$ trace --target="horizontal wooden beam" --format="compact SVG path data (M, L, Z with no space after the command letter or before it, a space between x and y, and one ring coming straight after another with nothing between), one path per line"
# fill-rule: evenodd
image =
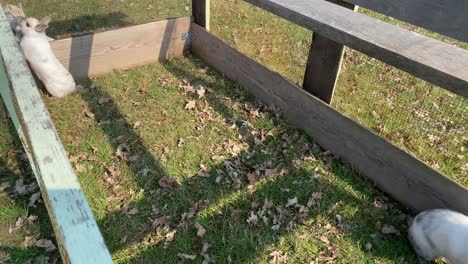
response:
M468 214L468 190L445 176L430 168L416 158L395 146L386 140L337 111L278 74L239 52L197 25L192 25L193 38L192 43L192 52L230 79L236 81L256 96L258 100L270 105L274 105L280 108L285 116L298 127L303 129L323 147L349 163L364 176L373 182L382 190L405 205L418 211L433 208L450 208Z
M144 65L171 58L183 55L190 47L190 29L191 17L177 18L117 29L94 34L59 40L50 43L57 57L70 71L74 77L83 78L104 74L119 69L124 70L132 67Z
M42 193L42 198L47 208L55 234L63 263L112 263L111 257L75 174L71 166L65 151L32 76L14 37L4 12L0 5L0 93L16 128L28 157Z
M316 32L325 37L345 45L398 68L408 72L413 75L437 85L461 96L468 97L468 51L415 33L364 15L323 0L244 0L247 2L264 9L290 21Z
M464 0L410 0L346 0L345 1L380 13L409 23L465 42L468 42L468 3Z

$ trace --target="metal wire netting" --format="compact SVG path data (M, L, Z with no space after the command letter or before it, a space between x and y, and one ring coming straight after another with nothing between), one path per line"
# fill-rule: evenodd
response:
M353 50L348 50L345 55L342 72L335 93L333 106L389 140L424 161L435 169L440 171L468 187L467 167L468 127L468 100L429 83L414 77L409 74Z
M346 49L341 72L335 91L332 106L420 159L432 167L468 187L468 133L468 100L410 75L393 67L351 49ZM238 49L272 69L281 73L297 84L302 85L306 63L311 41L312 32L304 29L274 15L239 0L217 0L212 2L212 20L211 31ZM361 12L376 18L449 43L467 49L468 44L450 39L412 25L360 8ZM231 15L226 17L226 12Z
M46 16L52 16L52 21L48 33L51 37L60 38L87 33L94 32L131 25L134 25L167 18L190 15L191 0L0 0L3 6L9 4L18 5L22 5L26 15L39 18Z

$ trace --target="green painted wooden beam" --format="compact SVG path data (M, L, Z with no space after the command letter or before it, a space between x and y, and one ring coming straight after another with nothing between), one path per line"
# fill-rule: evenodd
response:
M75 174L68 159L64 148L60 140L53 123L19 47L14 37L4 11L0 6L0 69L0 93L17 130L35 174L54 229L61 255L64 263L97 263L101 264L112 263L111 257Z

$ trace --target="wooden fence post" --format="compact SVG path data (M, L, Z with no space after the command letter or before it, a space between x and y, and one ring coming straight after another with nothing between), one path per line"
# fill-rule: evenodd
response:
M194 18L194 22L209 31L210 29L210 0L192 0L192 14Z
M322 36L314 32L313 35L311 48L309 54L303 85L303 88L323 101L329 104L331 103L335 87L340 70L344 47L343 45ZM350 9L354 9L355 5L338 0L326 0L328 1L345 7Z

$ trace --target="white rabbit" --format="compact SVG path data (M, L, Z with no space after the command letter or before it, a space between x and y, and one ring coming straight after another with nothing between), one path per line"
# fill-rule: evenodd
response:
M409 228L408 237L412 245L420 260L420 263L428 263L439 257L444 258L452 264L468 264L468 217L463 214L446 209L434 209L425 211L417 215L413 220Z
M49 38L45 35L45 31L48 27L48 23L50 22L50 17L46 17L39 21L34 18L28 17L23 19L19 23L23 36L20 42L20 44L26 59L29 63L39 79L43 82L48 92L55 97L61 98L73 92L76 88L76 84L72 76L65 68L56 57L49 43Z

